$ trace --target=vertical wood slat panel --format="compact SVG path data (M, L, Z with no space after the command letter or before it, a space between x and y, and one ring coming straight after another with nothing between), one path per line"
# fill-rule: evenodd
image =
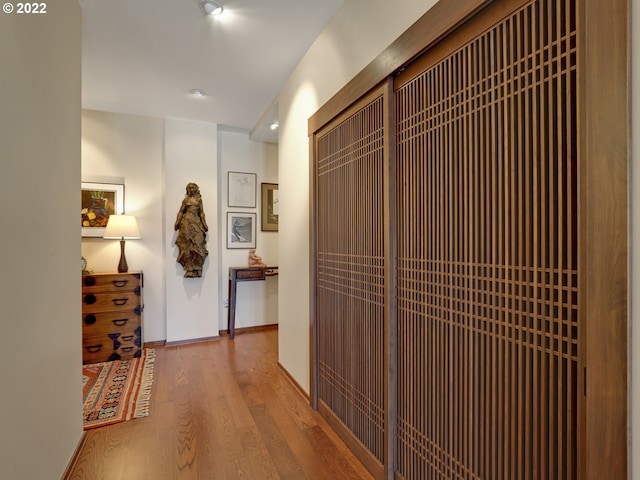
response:
M320 133L316 139L316 330L318 349L318 399L370 453L382 465L385 455L385 398L384 341L385 259L383 187L383 97L378 97L337 124Z
M576 478L576 435L578 334L576 193L576 58L575 3L571 0L538 0L523 8L411 81L402 80L397 95L397 249L398 393L396 474L402 478L463 478L510 479Z

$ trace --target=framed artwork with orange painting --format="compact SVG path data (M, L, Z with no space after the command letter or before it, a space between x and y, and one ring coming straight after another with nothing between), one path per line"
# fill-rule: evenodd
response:
M124 213L124 185L120 184L114 184L82 182L81 191L81 221L82 237L102 237L108 220L109 216L113 214L120 214Z

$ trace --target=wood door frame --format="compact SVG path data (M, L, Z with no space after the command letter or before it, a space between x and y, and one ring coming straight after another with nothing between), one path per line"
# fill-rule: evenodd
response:
M607 478L626 478L628 473L628 447L627 443L628 415L628 322L627 318L628 300L628 186L630 110L629 91L630 86L629 39L628 25L629 7L627 0L586 0L579 3L578 21L584 26L579 31L579 41L582 45L579 67L583 73L579 82L578 126L580 140L578 155L585 167L579 173L579 203L585 206L579 214L580 309L585 317L580 319L588 327L581 346L585 351L583 370L585 400L578 424L583 426L579 434L584 459L579 458L580 478L596 479Z
M327 422L338 434L376 479L392 478L386 470L392 467L394 446L391 435L393 427L386 429L384 441L384 464L380 465L377 459L354 437L350 433L337 416L319 399L318 384L320 374L318 356L319 347L316 298L317 251L316 233L318 229L315 208L317 201L317 153L316 144L317 138L335 127L377 99L382 99L383 105L384 131L388 133L393 115L393 82L389 79L363 95L310 136L310 184L311 188L310 215L311 221L310 228L311 244L310 261L310 318L311 384L310 404L314 409L319 411ZM390 317L395 315L390 309L393 295L387 285L393 285L390 279L391 269L389 258L391 241L390 236L391 229L387 228L384 233L385 251L385 283L384 334L386 347L395 337L392 330ZM383 198L385 215L389 214L389 202L392 195L393 182L390 176L392 169L393 149L389 143L394 136L385 133L384 137L383 180ZM385 396L385 422L388 427L395 420L392 393L388 389ZM384 353L383 365L387 387L396 380L389 374L390 357L391 353L387 347Z
M580 79L578 85L578 153L581 166L579 173L579 282L580 322L582 326L579 385L584 397L578 401L578 479L626 478L628 471L628 264L628 174L630 150L630 65L629 0L576 0L577 10ZM310 161L314 162L314 134L346 108L443 38L457 26L470 19L483 8L502 8L519 2L506 0L441 0L309 119ZM314 313L315 269L311 267L311 330L315 322ZM315 379L312 375L312 404L318 406L314 401ZM312 180L311 197L312 210L315 200ZM312 374L317 360L314 355L311 366ZM314 239L311 228L312 264Z

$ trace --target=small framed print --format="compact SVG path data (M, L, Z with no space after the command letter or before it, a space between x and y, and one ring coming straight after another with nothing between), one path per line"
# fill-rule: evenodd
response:
M256 247L256 213L227 212L227 249L251 249Z
M268 183L261 183L261 231L278 231L279 200L278 191L278 184Z
M256 208L256 173L232 172L228 172L228 207L237 207Z
M81 187L81 221L82 237L102 237L108 220L109 216L113 214L120 214L124 213L124 185L120 184L94 183L82 182Z

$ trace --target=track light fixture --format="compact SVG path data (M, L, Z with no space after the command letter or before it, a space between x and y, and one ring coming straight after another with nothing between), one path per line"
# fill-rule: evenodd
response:
M189 90L190 95L194 97L201 98L206 96L206 92L204 90L196 88Z
M205 14L210 15L220 15L223 11L223 6L211 0L200 0L200 4Z

